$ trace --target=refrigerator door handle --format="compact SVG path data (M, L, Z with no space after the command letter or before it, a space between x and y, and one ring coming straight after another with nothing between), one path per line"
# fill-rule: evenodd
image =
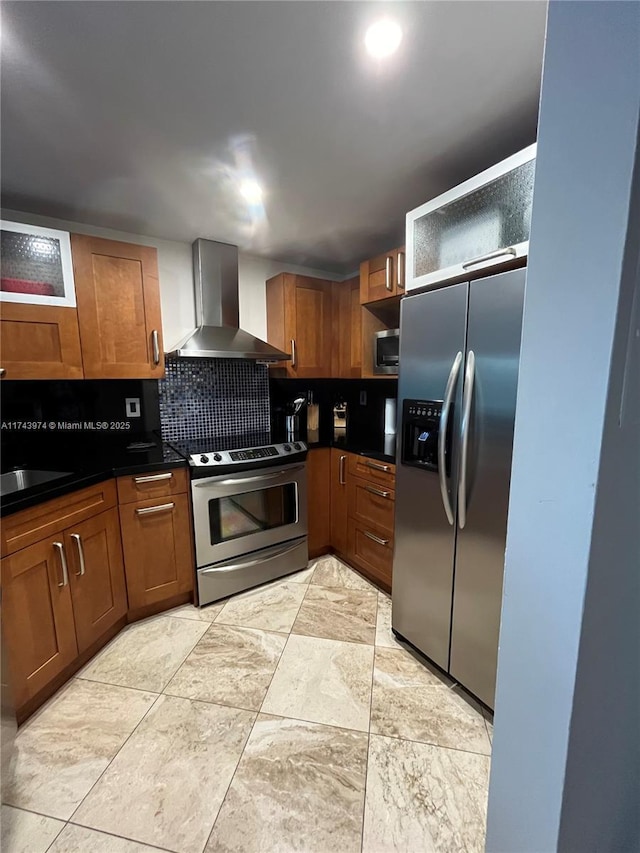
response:
M467 360L463 393L463 408L461 428L461 457L458 499L458 521L460 529L464 528L466 524L467 496L467 470L469 435L469 428L475 377L475 355L473 350L469 350Z
M441 494L444 508L449 524L454 525L453 511L448 491L446 477L446 442L448 422L451 404L453 397L460 367L462 360L462 352L459 350L452 365L446 386L444 403L442 409L438 437L438 468Z

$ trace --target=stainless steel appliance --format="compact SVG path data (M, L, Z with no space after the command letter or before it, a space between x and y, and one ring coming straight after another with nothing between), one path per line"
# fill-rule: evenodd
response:
M399 361L399 337L400 333L399 328L374 332L374 342L373 351L374 355L373 372L376 374L397 374Z
M196 557L196 577L200 606L306 567L308 563L306 445L302 442L267 445L265 436L261 434L237 439L173 443L189 460L191 468L191 487Z
M489 707L493 707L500 617L511 462L525 278L524 268L407 297L402 301L399 394L401 417L396 487L396 531L393 576L392 626L395 632L410 642Z
M17 724L11 689L6 647L0 632L1 674L1 732L0 749L1 757L0 778L3 795L9 790L13 775L14 746L17 729ZM2 592L0 588L0 626L1 624L1 604Z

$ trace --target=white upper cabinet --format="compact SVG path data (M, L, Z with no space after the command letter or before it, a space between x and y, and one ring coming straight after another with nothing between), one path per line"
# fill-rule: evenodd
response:
M407 214L406 225L406 291L438 285L445 281L463 277L477 271L496 267L527 255L533 194L536 148L534 144Z

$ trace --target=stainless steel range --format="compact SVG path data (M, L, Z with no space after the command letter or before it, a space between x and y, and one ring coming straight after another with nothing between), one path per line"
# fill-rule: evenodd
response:
M303 568L308 563L306 449L305 442L269 443L269 435L258 433L236 438L172 442L173 446L189 460L191 471L191 486L196 552L196 571L200 606Z

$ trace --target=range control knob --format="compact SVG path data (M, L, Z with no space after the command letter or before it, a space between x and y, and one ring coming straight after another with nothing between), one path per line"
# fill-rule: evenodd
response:
M220 462L222 460L222 456L218 453L215 453L213 457L213 458L216 462Z
M293 446L296 451L300 451L301 450L301 446L300 444L296 442Z
M203 464L207 464L209 461L209 459L207 455L201 455L200 460L201 463Z
M289 452L291 451L291 447L289 444L285 444L283 448L285 452Z

